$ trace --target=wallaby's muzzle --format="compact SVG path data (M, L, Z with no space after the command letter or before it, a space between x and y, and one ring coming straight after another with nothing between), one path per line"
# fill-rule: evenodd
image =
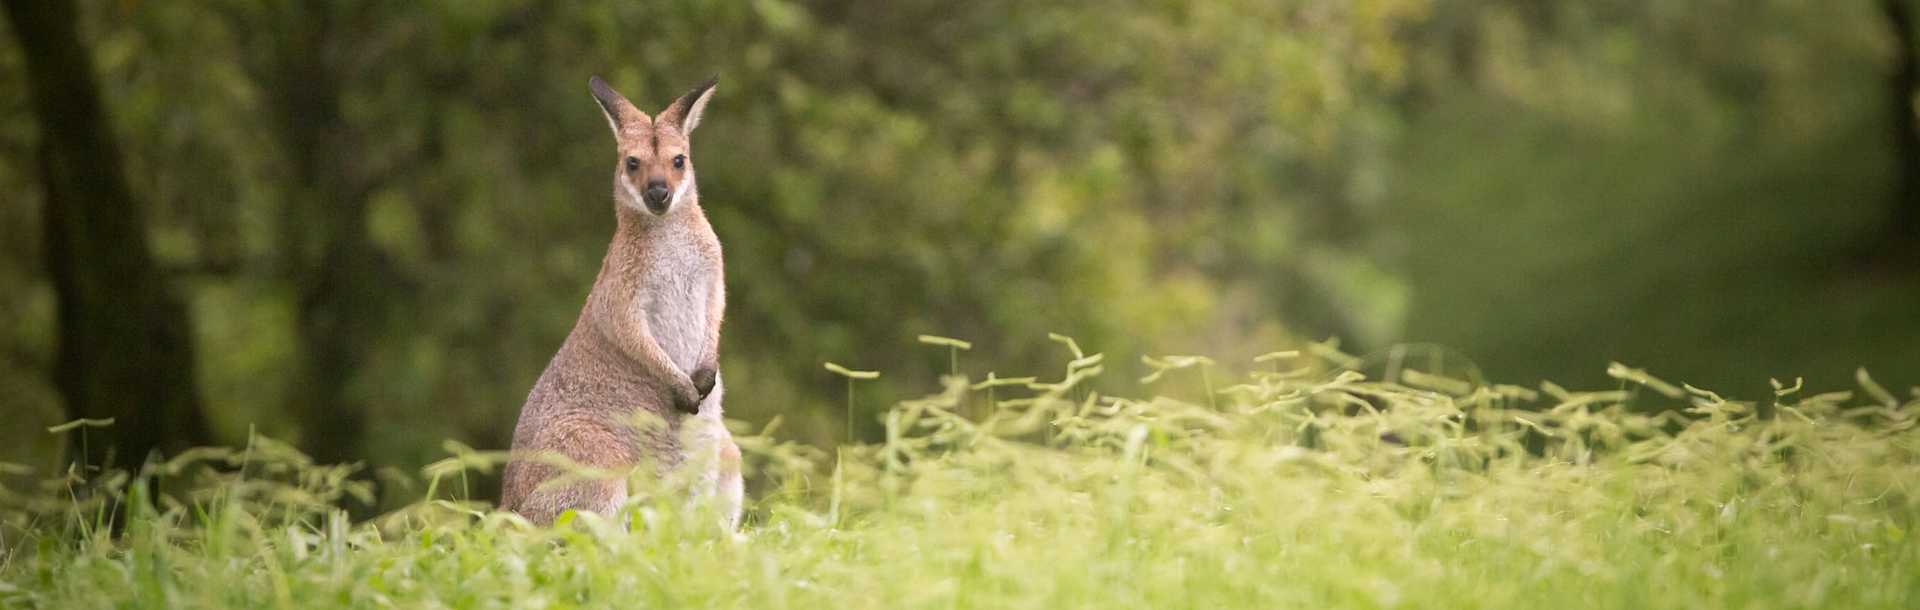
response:
M654 180L649 182L643 194L644 202L649 210L657 215L663 214L668 210L670 191L665 181L661 180Z

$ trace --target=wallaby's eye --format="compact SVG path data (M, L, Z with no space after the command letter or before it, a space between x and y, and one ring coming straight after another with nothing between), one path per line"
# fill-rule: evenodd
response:
M686 157L683 153L682 155L676 155L673 159L673 166L677 169L683 169L686 161Z
M639 160L635 157L629 156L626 160L625 164L627 171L631 172L635 171L639 168L640 164Z

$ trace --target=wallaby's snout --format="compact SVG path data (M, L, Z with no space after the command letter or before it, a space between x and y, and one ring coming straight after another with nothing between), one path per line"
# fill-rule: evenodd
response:
M662 178L650 179L643 193L644 202L649 211L657 215L666 213L669 208L669 197L671 192L666 180Z

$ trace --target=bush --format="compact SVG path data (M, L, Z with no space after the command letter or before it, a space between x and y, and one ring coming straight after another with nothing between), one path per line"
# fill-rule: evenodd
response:
M1076 356L1056 380L946 377L942 391L885 409L886 441L827 452L777 439L777 425L741 438L760 488L747 526L729 533L664 492L640 498L609 519L581 513L543 530L461 498L460 475L496 465L499 457L450 444L454 456L429 468L424 500L357 525L336 507L347 496L366 493L344 468L314 465L286 446L259 437L245 450L204 449L150 466L138 476L56 479L52 495L9 489L0 572L0 604L24 607L882 607L886 608L1235 607L1912 607L1920 598L1920 555L1913 541L1920 463L1914 399L1904 403L1861 373L1861 391L1813 394L1786 383L1766 402L1735 401L1615 365L1620 390L1592 392L1482 384L1398 365L1376 380L1342 367L1352 361L1328 346L1270 356L1230 387L1205 357L1146 358L1153 398L1121 398L1088 389L1106 362L1067 343ZM127 516L118 536L109 534L114 504Z

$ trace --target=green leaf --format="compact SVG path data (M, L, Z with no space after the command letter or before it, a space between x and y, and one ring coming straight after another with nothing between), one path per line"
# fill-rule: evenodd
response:
M86 427L101 428L108 427L114 424L115 418L89 419L81 418L50 427L47 429L49 433L54 434L64 433L82 427Z
M918 342L926 344L945 346L956 348L960 350L971 350L972 343L963 340L940 336L922 334L917 337Z
M880 373L876 371L861 371L849 369L845 367L832 362L826 362L824 365L828 371L853 379L874 379L879 377Z

